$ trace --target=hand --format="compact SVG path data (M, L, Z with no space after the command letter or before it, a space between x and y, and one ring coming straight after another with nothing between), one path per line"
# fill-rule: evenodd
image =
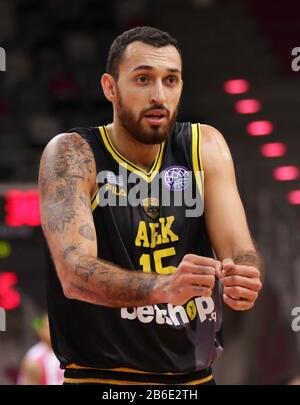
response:
M222 273L223 274L222 281L224 287L223 294L224 302L233 309L241 311L251 309L254 305L262 286L260 279L260 273L258 269L252 266L234 264L233 259L224 259Z
M166 278L166 276L160 278L161 283L161 287L164 291L166 298L166 302L176 305L181 305L185 303L190 299L196 296L208 297L212 295L216 277L220 278L222 276L221 271L221 262L214 259L193 254L186 254L179 265L176 272Z

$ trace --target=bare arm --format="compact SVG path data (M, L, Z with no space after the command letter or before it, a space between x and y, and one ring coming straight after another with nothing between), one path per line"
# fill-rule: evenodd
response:
M114 265L97 259L97 250L96 235L90 203L90 198L96 183L96 168L93 154L88 144L77 133L59 135L48 144L43 154L40 165L39 182L41 202L41 217L43 230L49 246L65 295L70 298L77 298L85 301L109 306L138 305L147 301L155 283L156 276L134 272L129 272Z
M41 205L41 218L43 230L49 246L64 293L69 298L77 299L96 304L113 307L136 306L167 302L176 304L185 302L195 295L210 296L213 287L215 267L219 265L215 260L203 258L193 255L187 255L179 266L177 273L170 275L160 275L127 270L97 258L96 236L90 204L90 198L96 183L96 168L93 154L88 144L77 133L57 135L47 146L41 160L39 176L39 185Z
M22 385L41 385L42 383L43 377L43 373L42 366L36 361L30 361L25 359L22 363L20 373L21 377Z
M261 287L260 276L262 268L262 261L259 253L255 247L250 234L243 206L238 192L232 158L228 147L222 135L213 127L201 125L202 133L203 161L205 174L205 213L207 228L213 248L218 258L223 261L224 275L230 277L223 280L225 297L225 302L236 309L247 309L252 306ZM249 305L244 302L239 303L230 301L226 298L241 298L249 301Z

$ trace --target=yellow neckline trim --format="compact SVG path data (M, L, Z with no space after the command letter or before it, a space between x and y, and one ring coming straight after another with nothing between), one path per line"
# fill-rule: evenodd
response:
M149 172L147 172L141 168L135 165L129 161L117 151L110 140L106 126L98 127L104 144L108 151L114 159L121 165L127 169L143 178L146 182L151 182L157 173L160 169L162 162L163 153L165 145L164 141L160 146L159 151L151 168Z

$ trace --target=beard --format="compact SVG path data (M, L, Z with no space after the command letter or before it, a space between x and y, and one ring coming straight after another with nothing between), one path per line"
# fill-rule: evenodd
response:
M160 144L167 140L170 134L173 130L175 125L178 113L180 101L177 106L173 114L170 117L170 113L162 104L154 104L149 108L141 112L138 119L134 115L132 111L128 108L124 106L120 93L118 90L117 109L117 115L121 125L128 133L131 136L137 141L143 144L152 145L156 144ZM166 120L167 120L166 124L162 125L151 125L150 128L146 128L146 127L142 122L145 113L154 109L159 109L163 110L167 112Z

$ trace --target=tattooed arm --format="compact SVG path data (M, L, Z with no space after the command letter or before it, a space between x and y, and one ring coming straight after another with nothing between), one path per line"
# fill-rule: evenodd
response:
M96 168L93 154L89 146L84 139L75 133L58 135L46 147L40 163L39 182L42 227L50 249L65 295L69 298L75 298L89 302L110 306L135 305L142 304L149 301L157 276L135 272L129 272L114 265L97 259L97 246L95 229L91 209L90 200L96 184Z
M146 305L167 302L178 304L183 303L196 295L211 296L214 280L213 274L218 264L215 260L192 255L187 255L180 264L177 272L171 275L160 275L127 270L97 258L96 235L90 203L90 199L96 184L96 168L93 154L85 140L76 133L58 135L46 147L40 163L39 182L42 227L50 249L65 296L71 298L105 306L116 307Z
M211 242L217 257L223 261L223 275L222 280L224 288L223 301L232 308L238 310L244 310L252 308L257 298L262 285L260 279L262 268L262 261L259 253L253 243L248 227L244 209L237 188L232 158L228 147L222 135L215 128L202 124L202 139L203 159L205 175L205 215L207 227Z

